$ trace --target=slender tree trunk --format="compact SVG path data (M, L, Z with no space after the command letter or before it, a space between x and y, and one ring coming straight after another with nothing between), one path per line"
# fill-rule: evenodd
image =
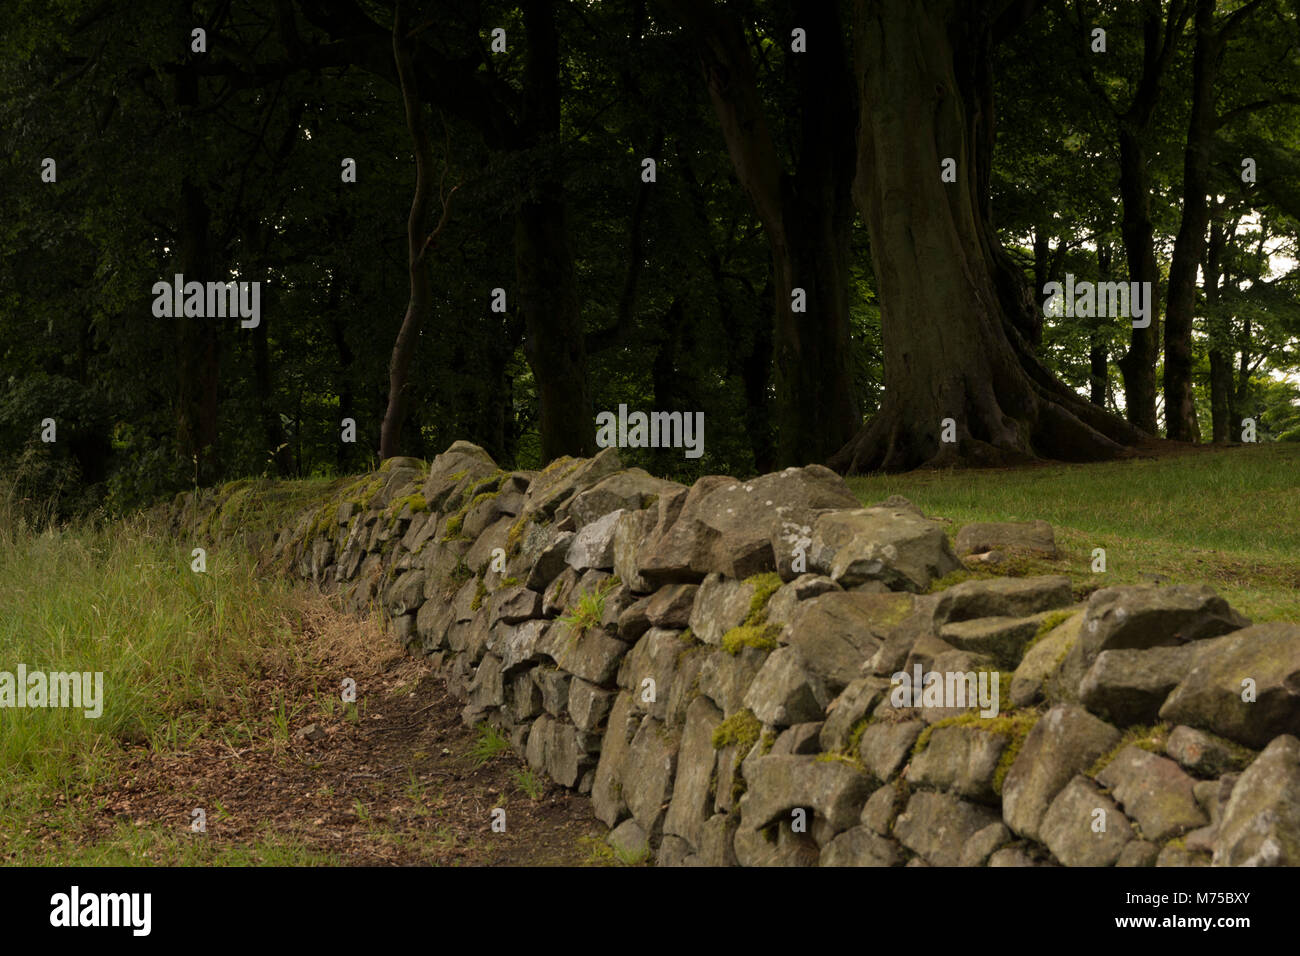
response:
M1157 435L1156 394L1157 390L1155 372L1160 340L1160 274L1155 254L1154 229L1150 209L1151 182L1141 134L1121 126L1119 133L1120 149L1120 173L1119 182L1122 205L1122 232L1130 281L1149 284L1151 294L1148 303L1150 324L1147 328L1132 328L1129 348L1117 363L1123 379L1126 416L1129 422L1150 435Z
M433 184L433 153L413 70L407 33L409 19L405 2L398 1L394 18L393 41L395 58L408 128L412 138L416 162L416 182L408 222L408 266L410 289L408 304L390 357L388 398L380 435L380 459L386 459L398 455L401 431L407 412L407 388L410 366L421 329L427 322L432 310L432 291L426 256L434 237L426 235Z
M1208 203L1210 154L1216 124L1215 85L1222 45L1220 36L1212 29L1217 0L1198 0L1195 17L1196 40L1193 54L1191 114L1185 150L1182 217L1171 262L1166 316L1164 381L1166 432L1168 439L1195 442L1200 438L1192 381L1193 356L1192 332L1197 296L1196 275L1203 258L1209 215Z
M544 462L563 455L586 456L595 453L595 428L583 324L578 303L563 187L551 163L552 172L529 184L528 197L516 212L515 245L518 304L525 321L525 354L536 383L540 412L539 431ZM553 0L525 0L524 17L527 46L521 131L526 149L557 138L560 128L559 41Z
M1031 293L1003 251L988 219L988 187L993 138L991 55L994 10L974 0L857 0L855 29L861 105L855 199L868 226L882 309L886 393L879 413L830 463L841 471L902 470L922 465L1004 464L1044 457L1085 460L1119 456L1141 433L1084 400L1059 382L1035 359L1022 331L1035 305ZM956 159L956 183L941 181L941 161ZM945 419L951 419L956 441L944 441Z
M1205 291L1207 304L1212 426L1212 439L1215 444L1229 442L1231 433L1232 389L1233 381L1232 363L1233 353L1230 334L1230 320L1221 310L1221 282L1223 278L1223 255L1227 241L1227 233L1218 212L1221 207L1216 207L1216 212L1211 221L1205 260ZM1235 221L1231 228L1235 232Z

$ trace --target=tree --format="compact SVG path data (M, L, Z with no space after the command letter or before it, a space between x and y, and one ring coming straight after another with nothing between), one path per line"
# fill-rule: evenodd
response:
M851 185L855 163L856 102L843 21L836 0L805 5L781 18L787 26L798 26L814 48L804 54L787 55L799 122L791 159L783 162L768 119L741 17L713 0L661 0L695 40L705 81L738 177L762 223L771 251L774 274L774 347L777 395L778 465L801 465L826 459L852 436L862 421L852 373L849 326L849 237L853 216ZM796 311L794 296L803 297Z
M993 139L991 52L993 44L1013 30L1036 4L963 0L857 0L854 32L861 107L855 200L869 230L882 309L886 391L880 412L830 462L839 471L902 470L922 465L1009 464L1042 456L1075 461L1117 456L1142 438L1140 431L1101 410L1059 383L1034 357L1023 332L1033 327L1034 300L992 229L988 190ZM943 182L941 163L955 159L955 181ZM955 442L943 441L945 418L955 427Z
M416 162L416 181L408 224L408 264L411 296L394 345L389 367L388 402L381 428L380 457L386 459L397 455L400 435L407 408L407 379L419 331L427 322L432 309L432 294L427 258L435 248L448 219L451 197L457 187L446 193L440 181L439 194L442 210L437 226L426 236L425 229L432 194L433 150L423 113L424 107L417 94L408 33L409 15L405 4L399 0L394 16L393 46L406 119L414 146Z

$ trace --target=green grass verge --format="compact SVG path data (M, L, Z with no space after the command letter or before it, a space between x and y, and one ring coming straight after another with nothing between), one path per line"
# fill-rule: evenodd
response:
M1146 575L1160 575L1175 583L1207 583L1253 620L1287 619L1300 621L1300 445L1286 443L1198 451L1170 457L1081 465L1053 465L1010 470L939 471L850 478L849 484L866 505L896 493L909 498L929 516L951 519L950 535L968 522L1046 520L1055 527L1058 547L1066 554L1060 568L1081 583L1127 584L1152 582ZM1093 548L1106 549L1107 573L1093 574L1090 568Z

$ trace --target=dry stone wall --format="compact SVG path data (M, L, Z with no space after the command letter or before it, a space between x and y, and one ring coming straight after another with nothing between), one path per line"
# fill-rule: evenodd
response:
M340 593L355 610L381 604L396 639L434 664L463 705L463 720L496 724L534 768L590 797L614 844L633 852L647 845L660 865L1300 865L1300 627L1280 621L1253 626L1207 587L1107 587L1082 596L1060 575L962 577L965 566L996 568L1018 555L1055 556L1052 528L1044 523L966 526L955 538L902 498L863 508L839 476L817 465L748 480L706 476L689 488L622 465L612 448L588 460L561 459L540 472L503 472L479 447L459 441L431 463L396 458L280 531L268 551L280 568ZM188 497L177 503L180 524L212 523L212 507Z

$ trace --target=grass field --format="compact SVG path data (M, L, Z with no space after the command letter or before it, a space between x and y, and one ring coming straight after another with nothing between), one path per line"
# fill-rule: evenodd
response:
M950 534L967 522L1046 520L1055 527L1058 547L1066 553L1061 568L1080 580L1103 578L1106 584L1151 583L1145 575L1158 575L1175 583L1208 583L1253 620L1284 619L1300 621L1300 444L1277 443L1224 449L1203 449L1164 457L1082 465L1054 465L1012 470L926 472L850 479L851 488L868 505L895 493L911 500L929 516L950 519ZM1106 549L1107 574L1092 575L1090 568L1093 548Z
M609 865L588 847L599 829L582 799L533 776L513 753L494 751L483 759L481 732L461 726L459 710L423 664L406 657L385 635L381 618L349 615L307 585L258 572L252 554L238 545L208 548L206 574L191 570L190 543L171 540L141 520L36 531L22 526L0 494L0 671L103 671L103 713L96 720L73 708L0 708L0 863L30 865L273 865L531 863ZM512 822L510 836L486 840L487 820L475 808L506 805ZM342 703L336 690L346 676L358 683L357 703ZM190 829L193 807L207 813L203 836ZM310 724L325 736L312 742L296 733Z

